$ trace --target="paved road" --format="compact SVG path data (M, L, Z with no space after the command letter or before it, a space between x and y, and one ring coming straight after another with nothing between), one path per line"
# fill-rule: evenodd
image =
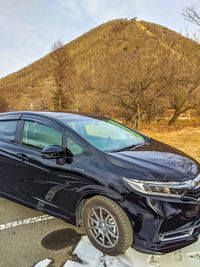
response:
M55 266L61 267L67 259L70 258L71 253L76 245L79 241L83 232L83 229L74 227L66 223L60 219L53 218L42 213L22 206L7 200L0 198L0 267L30 267L35 265L35 263L43 259L48 258L54 259L56 265L51 263L51 267Z

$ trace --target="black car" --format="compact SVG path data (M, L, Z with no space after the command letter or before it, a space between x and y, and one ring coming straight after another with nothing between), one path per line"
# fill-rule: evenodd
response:
M110 119L101 116L76 113L30 112L0 113L0 195L4 197L32 208L37 209L61 218L70 223L78 226L84 225L87 234L93 245L103 252L110 255L117 255L124 252L130 246L141 252L158 254L170 252L188 245L196 241L200 232L200 166L198 162L182 152L176 149L150 138Z

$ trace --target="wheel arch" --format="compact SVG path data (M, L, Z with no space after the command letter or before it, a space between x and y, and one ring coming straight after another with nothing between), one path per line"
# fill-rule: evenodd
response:
M82 224L82 220L83 216L82 212L85 204L88 199L90 199L95 196L99 195L107 197L119 204L123 201L124 198L125 197L120 194L119 193L108 188L96 188L95 190L91 190L87 192L84 192L84 193L80 198L76 206L76 212L75 210L76 218L76 226L81 226Z

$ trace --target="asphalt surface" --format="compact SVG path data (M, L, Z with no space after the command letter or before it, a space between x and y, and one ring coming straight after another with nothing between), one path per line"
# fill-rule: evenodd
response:
M0 267L30 267L34 266L43 259L48 258L52 259L51 267L58 267L63 266L66 260L70 259L73 251L75 247L78 243L84 231L82 228L73 227L73 226L66 223L60 219L55 218L45 215L41 212L33 210L4 199L0 197Z
M95 249L84 234L84 230L68 224L61 220L44 214L38 211L33 210L4 199L0 197L0 267L79 267L79 266L94 267L167 267L171 266L176 267L200 267L200 240L190 246L178 251L161 256L153 256L144 254L137 252L133 249L129 248L125 254L114 257L107 256Z

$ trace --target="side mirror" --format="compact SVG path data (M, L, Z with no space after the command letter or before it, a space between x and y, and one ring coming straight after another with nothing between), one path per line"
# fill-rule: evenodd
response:
M66 156L66 154L65 149L64 149L60 146L56 145L52 145L47 147L43 149L42 148L41 155L42 157L46 159L54 159L65 158Z

